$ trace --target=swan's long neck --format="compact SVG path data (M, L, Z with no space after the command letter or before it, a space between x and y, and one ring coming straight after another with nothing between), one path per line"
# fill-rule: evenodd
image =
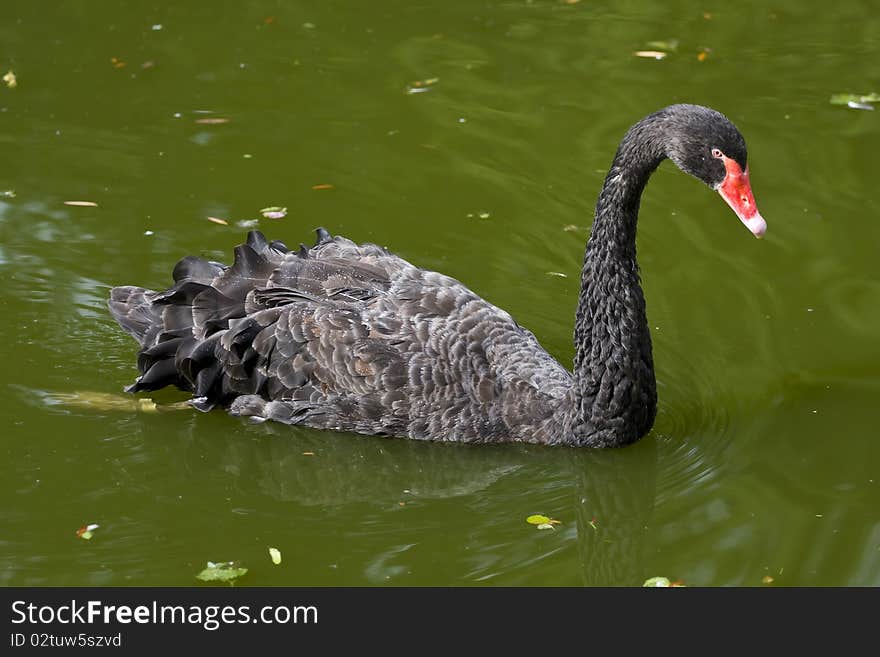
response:
M656 389L650 336L636 258L636 228L641 194L652 172L666 156L650 117L632 127L620 145L597 202L595 218L586 250L582 275L582 284L576 318L575 336L573 433L578 444L596 446L616 446L633 442L650 430L656 414Z

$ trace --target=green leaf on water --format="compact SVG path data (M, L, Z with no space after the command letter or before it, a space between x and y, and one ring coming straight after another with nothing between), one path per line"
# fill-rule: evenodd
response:
M671 583L669 579L665 577L651 577L643 582L643 587L671 587Z
M855 109L874 110L872 103L880 102L880 94L873 92L868 94L859 94L845 93L835 94L831 96L829 102L833 105L849 107Z
M529 524L535 525L538 530L545 530L549 529L551 530L555 529L555 525L561 524L561 521L549 517L541 514L535 514L527 517L526 520Z
M76 531L76 536L85 540L90 540L93 536L92 532L100 526L97 524L89 524L83 526Z
M678 49L679 41L676 39L670 39L666 40L658 40L647 42L646 46L651 49L670 52L674 52Z
M235 579L242 576L248 572L247 568L240 567L234 562L228 562L216 563L208 561L206 568L195 576L202 581L219 581L230 582Z

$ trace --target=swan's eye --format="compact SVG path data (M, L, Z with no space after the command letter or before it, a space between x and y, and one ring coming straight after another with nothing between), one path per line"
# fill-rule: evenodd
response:
M718 149L714 147L711 151L712 156L719 159L723 157L723 153Z

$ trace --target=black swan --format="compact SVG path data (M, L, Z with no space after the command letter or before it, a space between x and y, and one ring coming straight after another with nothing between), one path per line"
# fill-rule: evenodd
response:
M220 405L233 414L303 426L418 439L472 443L522 442L585 447L621 446L635 441L652 429L657 399L650 337L636 259L636 227L641 194L651 174L665 158L719 192L754 236L761 237L767 226L756 208L749 182L745 141L735 126L718 111L696 105L678 104L659 110L633 125L621 141L599 196L584 261L574 334L576 349L573 374L557 363L515 319L448 276L418 268L376 244L358 244L318 228L316 245L292 250L254 230L235 250L231 267L189 255L173 268L174 285L161 293L134 286L114 287L108 305L115 319L140 345L137 365L141 374L127 391L153 390L172 384L193 394L192 405L203 412Z

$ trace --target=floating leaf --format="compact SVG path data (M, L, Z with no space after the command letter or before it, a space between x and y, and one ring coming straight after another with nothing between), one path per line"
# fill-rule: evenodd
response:
M301 454L308 456L313 456L316 454L312 451L306 451Z
M645 45L652 50L674 52L678 49L679 41L676 39L671 39L667 40L660 40L650 41Z
M77 537L81 538L85 540L90 540L93 536L92 532L100 526L97 524L89 524L83 526L79 528L76 532Z
M274 565L279 565L282 560L281 552L277 548L271 547L267 550L269 550L270 557Z
M2 79L8 88L13 89L17 87L17 78L15 73L10 69L3 77Z
M670 587L671 583L669 579L665 577L651 577L643 582L643 587Z
M332 184L325 183L323 184L317 184L312 186L311 189L316 191L334 189L334 185Z
M633 53L635 56L643 58L651 58L656 60L660 60L664 59L667 55L667 53L662 51L645 50L643 51L637 51Z
M876 93L871 93L862 95L847 93L831 95L829 102L833 105L845 106L854 109L867 110L871 110L875 109L872 103L880 102L880 94Z
M287 212L287 207L270 206L272 207L267 207L260 210L261 215L266 218L275 219L280 219L286 216Z
M710 48L701 48L700 52L697 55L697 57L698 61L702 62L706 60L711 50Z
M567 278L567 274L560 272L553 271L549 271L545 273L547 274L546 275L559 277L566 278Z
M429 91L431 87L437 83L440 79L435 77L436 78L429 78L412 82L407 85L406 90L406 94L414 94L423 93Z
M193 121L197 124L210 125L224 124L230 122L230 118L216 117L207 117L205 118L200 118Z
M97 203L90 201L85 201L71 200L69 201L64 201L64 204L69 206L86 207L98 207Z
M766 585L774 582L774 578L773 577L769 575L765 575L762 579L762 583Z
M6 190L2 192L0 192L0 197L5 198L14 198L16 197L16 193L15 191L10 189L11 190Z
M126 66L126 62L121 60L116 57L111 57L111 63L113 67L118 69Z
M207 216L206 219L216 224L223 225L228 225L228 221L227 221L223 219L211 216Z
M831 104L840 105L844 105L850 102L860 102L865 103L880 102L880 94L876 93L871 93L862 95L847 93L840 94L835 94L831 96L830 101Z
M195 576L202 581L232 581L237 578L242 576L248 572L247 568L240 567L234 562L215 563L209 561L206 568Z
M598 531L597 520L594 516L588 523L594 531Z
M89 391L79 391L70 393L46 393L43 397L47 404L105 412L154 412L170 410L191 410L191 406L186 401L166 403L159 406L151 398L136 398L131 395Z
M535 514L526 518L526 521L530 524L535 525L538 530L556 529L554 526L562 523L559 521L540 514Z

